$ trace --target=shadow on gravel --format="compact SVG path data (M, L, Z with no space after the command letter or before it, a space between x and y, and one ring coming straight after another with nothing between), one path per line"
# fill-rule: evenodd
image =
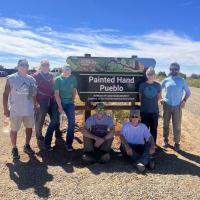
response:
M82 146L72 152L67 152L65 148L65 141L62 137L58 139L56 139L55 144L53 151L48 152L41 150L33 157L27 162L7 163L7 167L9 168L10 176L11 180L15 182L20 190L25 190L30 188L34 188L35 194L42 198L48 198L50 195L50 189L44 186L46 183L53 180L53 176L47 172L49 166L58 166L62 168L66 173L73 173L75 168L88 168L92 173L97 175L102 173L125 172L130 174L133 173L137 173L137 171L130 160L126 158L122 157L121 153L116 151L111 151L111 161L106 164L93 163L95 164L85 164L81 159L83 152ZM184 160L178 157L177 154L171 154L167 153L164 149L160 148L156 155L156 169L152 171L147 169L144 175L152 174L177 175L185 175L200 176L200 167L186 160ZM180 154L184 157L197 163L199 163L199 157L196 155L181 151ZM38 159L39 156L42 160L41 163ZM80 145L81 141L77 140Z
M62 138L60 138L55 141L55 146L53 152L48 152L40 151L37 156L41 156L43 161L45 165L55 166L59 166L63 168L67 173L74 173L74 167L78 168L82 168L86 167L94 174L99 174L103 172L106 173L119 172L123 172L132 173L137 171L130 160L122 156L120 152L111 151L111 160L109 163L105 164L96 163L92 164L87 164L82 161L83 150L81 146L80 149L76 149L72 152L67 152L65 148L65 140ZM188 161L184 160L180 158L175 154L168 154L165 149L159 148L156 154L156 169L152 171L153 170L147 170L146 169L147 173L162 174L172 174L200 176L200 168L196 165ZM195 162L199 163L199 156L195 155L182 151L181 150L180 154L185 157ZM75 139L79 144L83 144L80 138L76 137Z
M177 154L169 154L163 149L161 149L161 150L157 152L156 159L156 169L153 171L150 172L157 174L163 174L184 175L200 176L200 167L186 160L179 158ZM199 163L199 156L195 155L182 151L181 150L179 154L188 159L197 163Z
M53 180L53 176L47 172L48 167L45 164L40 162L35 156L31 156L29 161L27 162L16 161L15 163L7 163L6 165L9 169L10 179L14 181L17 185L19 190L24 190L28 189L33 188L35 193L38 197L44 198L48 198L50 194L50 189L44 186L46 182L51 181Z
M200 164L200 156L188 153L189 152L185 152L181 150L179 153L181 155L186 158L199 164Z

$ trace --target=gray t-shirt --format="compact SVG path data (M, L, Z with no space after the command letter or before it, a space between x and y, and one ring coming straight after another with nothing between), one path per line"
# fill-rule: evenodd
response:
M162 92L161 91L161 85L157 82L153 82L155 83L150 84L146 82L140 84L139 91L141 94L142 95L141 100L141 112L148 113L157 113L159 112L158 103L158 93Z
M101 119L98 119L96 115L96 114L91 116L86 120L86 124L85 125L88 130L90 130L90 132L99 137L103 137L108 133L109 129L114 129L114 126L113 121L111 117L105 114L106 115L103 115Z
M37 93L35 92L36 88L36 82L34 78L32 76L28 75L24 76L20 76L18 73L14 73L14 74L8 76L8 80L10 85L11 91L9 96L10 116L33 116L34 114L33 100L33 96Z

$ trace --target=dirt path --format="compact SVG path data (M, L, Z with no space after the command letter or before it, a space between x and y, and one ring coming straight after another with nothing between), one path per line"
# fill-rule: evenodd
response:
M48 154L39 150L35 142L35 137L33 137L32 142L34 148L37 153L35 157L30 158L22 152L24 137L23 130L19 134L18 145L22 159L18 163L13 163L10 154L10 148L9 135L1 132L0 147L0 193L1 199L81 199L175 199L200 199L200 147L199 143L200 123L200 104L199 100L200 89L192 88L192 96L188 103L183 115L182 142L183 151L179 154L175 153L172 149L160 150L157 154L157 166L155 171L147 171L146 174L138 174L130 162L121 157L118 151L118 138L116 138L113 146L114 150L112 153L112 161L106 165L96 164L90 165L86 165L81 162L82 146L82 138L80 133L76 133L76 139L74 143L75 150L72 154L65 151L63 139L55 141L54 151ZM160 119L159 124L159 144L161 144L162 122ZM2 89L4 85L4 79L1 79L0 90L0 98L2 98ZM2 106L1 108L0 119L2 119Z

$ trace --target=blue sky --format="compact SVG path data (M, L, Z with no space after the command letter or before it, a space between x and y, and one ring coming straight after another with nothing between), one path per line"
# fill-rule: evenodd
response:
M170 63L175 61L181 63L181 71L188 74L195 73L200 73L200 4L199 0L116 0L16 0L0 0L0 63L9 68L15 66L19 58L24 57L29 60L31 67L36 67L41 59L49 59L51 62L51 68L63 65L68 55L83 55L90 52L93 56L118 56L129 57L132 55L138 55L138 57L152 57L156 59L157 63L156 67L157 71L168 71L168 67Z

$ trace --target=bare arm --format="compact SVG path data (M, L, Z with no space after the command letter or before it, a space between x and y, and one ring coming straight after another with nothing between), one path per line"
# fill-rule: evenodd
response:
M125 147L129 147L129 146L127 142L124 137L125 136L120 135L120 139L122 143Z
M104 140L108 140L113 138L115 133L115 130L113 129L111 129L108 134L104 137Z
M74 101L76 96L77 91L76 88L74 88L72 93L72 97Z
M61 99L59 93L59 91L57 90L55 90L54 94L58 107L59 112L62 113L63 111L62 104L61 103Z
M131 147L129 145L124 137L125 136L120 135L120 139L122 143L125 147L126 152L128 156L132 156L133 155L133 151Z
M158 100L161 100L162 98L162 92L159 92L158 95Z
M81 131L84 137L85 137L96 140L100 137L98 137L94 135L89 131L85 128L87 127L84 127Z
M4 115L8 117L9 117L8 101L8 98L11 90L10 85L8 79L6 82L5 88L3 94L3 101Z

